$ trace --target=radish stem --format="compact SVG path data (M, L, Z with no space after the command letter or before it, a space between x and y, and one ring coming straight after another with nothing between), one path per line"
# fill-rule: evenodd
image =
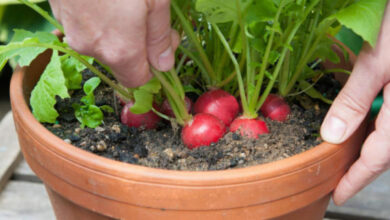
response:
M212 25L216 32L220 40L224 46L230 57L232 61L235 68L238 82L240 95L243 109L244 113L245 116L250 117L257 117L257 113L249 112L247 100L245 94L245 92L244 85L240 68L238 63L228 43L220 30L216 24L212 23Z

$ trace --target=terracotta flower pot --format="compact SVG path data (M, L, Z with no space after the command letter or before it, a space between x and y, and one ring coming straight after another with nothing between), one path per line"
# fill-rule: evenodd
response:
M331 192L351 164L359 155L360 147L365 136L365 126L361 126L353 136L341 146L324 143L304 153L279 161L267 164L222 171L195 172L162 170L123 163L98 156L68 144L51 133L34 118L29 108L28 102L30 94L49 58L49 52L42 55L27 68L20 68L15 71L11 84L11 98L13 113L21 147L25 158L32 169L42 180L45 184L58 219L109 219L107 218L152 220L175 219L272 219L322 219L328 204Z

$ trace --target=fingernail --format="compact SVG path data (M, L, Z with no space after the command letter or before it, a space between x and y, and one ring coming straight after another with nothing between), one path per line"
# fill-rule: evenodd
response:
M171 47L170 46L167 50L160 54L158 62L159 68L162 71L167 71L172 67L174 63L173 58L173 51Z
M321 135L324 140L328 142L338 144L342 142L342 138L344 137L347 127L346 123L342 120L336 117L331 117L326 120L322 126L321 131Z

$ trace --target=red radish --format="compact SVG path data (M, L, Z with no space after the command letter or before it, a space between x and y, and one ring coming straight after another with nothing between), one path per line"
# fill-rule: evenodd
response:
M269 133L268 127L267 126L265 122L260 119L249 119L242 117L237 117L232 123L230 127L230 131L235 133L238 129L242 136L245 136L253 139L257 139L259 135Z
M182 130L182 139L184 144L190 149L197 148L203 146L208 146L212 143L218 142L218 140L226 133L226 128L223 122L219 119L212 115L204 113L199 113L194 116L192 120L185 125Z
M239 105L235 97L225 91L219 89L217 90L213 90L205 93L199 97L194 106L194 113L207 113L213 115L222 120L225 125L229 126L238 113L239 111Z
M129 127L134 127L138 128L143 127L147 129L152 129L156 128L161 119L159 116L158 116L152 111L142 114L135 114L130 111L130 108L134 105L133 102L128 102L123 108L121 114L121 122ZM158 109L158 106L154 106L155 109Z
M268 117L272 119L272 120L281 121L281 122L286 120L288 116L291 112L289 105L284 101L282 97L273 94L269 94L263 105L260 110L265 117Z
M165 99L161 107L161 112L166 115L174 118L175 116L173 111L167 99ZM188 113L191 113L192 111L193 102L187 97L185 97L186 108Z

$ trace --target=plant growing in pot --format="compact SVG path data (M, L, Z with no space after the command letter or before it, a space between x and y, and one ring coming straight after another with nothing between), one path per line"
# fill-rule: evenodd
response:
M192 151L179 144L184 150L178 153L163 150L166 155L173 155L171 160L179 163L206 159L209 168L245 167L238 161L225 160L236 153L249 158L251 154L249 146L241 146L238 151L224 152L218 144L227 144L224 140L216 141L229 135L237 141L245 140L255 144L269 136L251 130L247 133L244 129L263 128L262 132L267 132L264 122L258 122L259 110L283 122L275 122L265 119L268 124L285 125L285 117L291 109L281 97L287 97L292 100L299 99L304 93L327 102L331 102L315 89L314 84L330 70L320 71L316 66L324 59L338 60L330 48L334 43L327 38L327 34L335 32L342 22L348 25L349 18L359 20L354 12L364 5L370 10L376 7L383 9L385 2L351 1L339 2L315 0L311 1L207 1L199 0L195 1L173 1L173 18L179 21L176 25L183 34L183 40L176 69L166 73L152 70L156 78L144 86L136 89L128 89L116 84L105 66L106 72L92 64L92 59L76 53L53 35L46 33L34 33L18 30L10 44L0 48L2 61L16 56L20 65L29 67L17 69L12 82L11 97L16 125L22 149L26 159L32 168L45 183L58 218L120 218L153 219L157 216L163 219L182 218L188 219L257 218L298 218L321 219L326 208L330 193L340 178L359 153L357 147L364 137L364 127L360 128L353 137L341 146L323 143L303 153L275 162L241 168L216 171L178 171L159 169L124 163L97 156L69 144L52 134L47 128L63 138L74 136L75 131L58 133L48 123L65 122L58 114L58 105L70 103L70 111L78 121L74 126L88 127L83 129L77 129L80 138L82 133L90 131L98 133L95 149L88 149L104 155L111 150L119 148L119 160L125 148L131 148L129 163L152 163L155 158L151 149L129 143L148 131L126 128L109 122L106 118L119 118L115 103L98 103L98 98L113 93L132 101L131 108L126 104L121 120L134 127L134 114L142 114L151 111L171 122L172 126L183 125L183 141ZM232 94L239 94L244 118L239 118L238 126L230 125L230 129L237 132L225 134L226 128L233 119L219 118L206 105L214 106L209 100L199 99L197 114L192 117L185 103L186 92L210 88L227 90ZM160 108L152 106L166 97L175 118L159 112ZM235 104L236 99L218 89L215 97ZM108 139L117 139L130 146L107 146ZM117 135L106 134L100 127L104 121ZM176 137L174 131L158 145L165 150L164 143ZM47 17L40 9L26 1L22 1ZM82 146L82 140L71 139L73 144ZM238 110L227 111L232 118L238 114ZM216 72L216 79L208 81L206 76L213 76L212 71ZM79 73L87 67L91 71L83 76ZM34 59L47 48L52 49L52 53L45 53ZM92 72L101 78L85 77ZM246 122L255 120L255 125L245 126ZM59 29L63 29L57 22L48 18ZM70 90L74 99L62 100L69 96ZM277 91L278 96L269 95L271 91ZM100 80L110 87L99 86ZM184 160L175 158L180 156L188 158ZM202 80L198 80L197 75L203 75ZM271 135L277 131L271 128ZM147 145L152 145L148 138Z

